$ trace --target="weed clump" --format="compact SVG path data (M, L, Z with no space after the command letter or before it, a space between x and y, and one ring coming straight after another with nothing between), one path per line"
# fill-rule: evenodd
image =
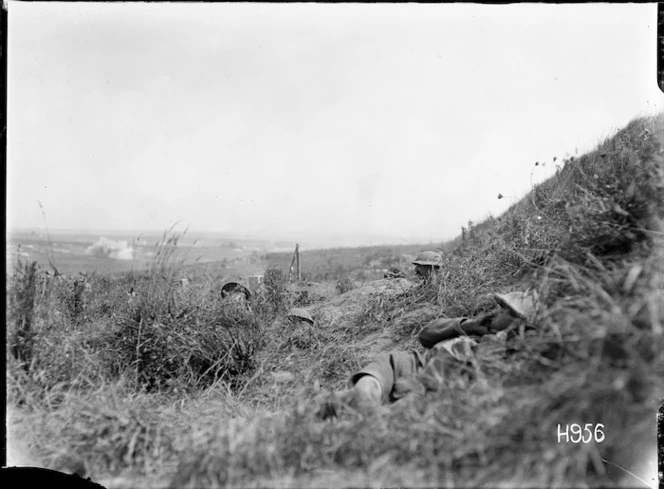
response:
M269 267L265 272L263 277L262 298L262 302L266 305L269 312L273 314L278 314L287 311L290 306L290 295L288 290L289 276L281 269L277 267Z
M349 291L354 289L356 287L354 282L349 277L345 277L336 281L335 288L339 294L343 294Z
M75 279L70 283L68 283L61 299L66 311L70 318L70 320L74 322L79 321L84 311L84 294L86 290L86 284L85 280L79 279Z

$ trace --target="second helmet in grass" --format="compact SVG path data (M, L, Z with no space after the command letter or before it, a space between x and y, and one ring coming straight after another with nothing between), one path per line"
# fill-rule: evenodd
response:
M312 325L315 323L312 317L309 312L304 309L300 308L294 308L289 311L286 317L297 320L302 320Z

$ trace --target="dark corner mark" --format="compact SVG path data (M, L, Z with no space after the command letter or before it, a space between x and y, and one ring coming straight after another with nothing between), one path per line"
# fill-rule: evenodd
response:
M664 2L658 2L657 7L657 47L656 51L657 61L657 79L658 85L661 91L664 92Z
M44 468L36 467L4 467L0 469L0 480L4 487L19 487L19 485L27 487L57 487L61 485L70 489L105 489L103 486L90 480L89 478L85 479L76 474L68 474Z

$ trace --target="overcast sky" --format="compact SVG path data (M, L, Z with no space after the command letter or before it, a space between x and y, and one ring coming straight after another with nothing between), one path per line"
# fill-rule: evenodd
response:
M555 169L551 160L587 150L635 117L662 111L664 98L656 85L656 5L583 4L579 5L352 4L24 3L10 1L8 41L8 221L9 227L44 228L38 201L44 206L49 229L163 230L179 219L193 231L219 231L241 236L298 241L340 236L372 242L440 241L455 237L466 222L499 214Z

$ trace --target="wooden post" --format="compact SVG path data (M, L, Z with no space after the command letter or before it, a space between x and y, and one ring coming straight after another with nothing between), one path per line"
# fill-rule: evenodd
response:
M289 270L289 275L292 276L294 272L295 257L295 253L294 252Z
M300 269L299 248L299 244L296 244L295 252L296 270L296 276L298 283L301 279Z

